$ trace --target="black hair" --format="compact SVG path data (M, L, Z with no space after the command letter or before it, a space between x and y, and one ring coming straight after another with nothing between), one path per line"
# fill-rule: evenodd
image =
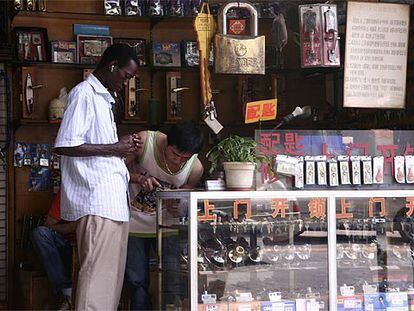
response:
M121 68L127 65L130 60L134 60L137 64L139 63L136 52L133 48L128 45L123 43L118 43L120 44L115 44L109 47L105 50L99 63L97 67L102 68L109 64L111 62L116 61L119 68Z
M203 135L199 127L195 123L191 122L182 122L184 123L173 124L166 132L168 145L177 147L179 151L184 152L188 152L194 154L199 153L203 146Z

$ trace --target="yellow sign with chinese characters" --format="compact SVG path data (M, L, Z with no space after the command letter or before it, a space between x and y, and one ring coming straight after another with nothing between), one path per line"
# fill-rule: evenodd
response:
M246 103L245 122L246 124L261 121L265 121L272 120L276 119L277 113L277 99L267 99L269 100L264 100Z

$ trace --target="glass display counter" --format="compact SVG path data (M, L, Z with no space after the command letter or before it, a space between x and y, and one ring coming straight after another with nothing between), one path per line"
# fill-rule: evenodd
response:
M159 192L158 229L159 283L159 307L163 310L319 310L408 310L414 296L413 285L413 266L414 254L412 246L414 199L414 190L366 191L262 191L243 192L235 191L200 192L182 191Z

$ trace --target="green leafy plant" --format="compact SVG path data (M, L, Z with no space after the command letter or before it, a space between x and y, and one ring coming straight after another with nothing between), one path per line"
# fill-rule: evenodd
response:
M256 155L256 148L258 144L256 141L250 138L233 135L221 141L211 149L210 149L206 155L208 159L211 163L210 174L218 167L221 162L251 162L255 163L260 157Z

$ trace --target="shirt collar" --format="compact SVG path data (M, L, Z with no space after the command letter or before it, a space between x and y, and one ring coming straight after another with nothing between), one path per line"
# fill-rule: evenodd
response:
M114 98L112 96L109 92L95 76L92 73L87 76L86 80L93 88L96 93L99 93L106 97L109 102L115 102Z

